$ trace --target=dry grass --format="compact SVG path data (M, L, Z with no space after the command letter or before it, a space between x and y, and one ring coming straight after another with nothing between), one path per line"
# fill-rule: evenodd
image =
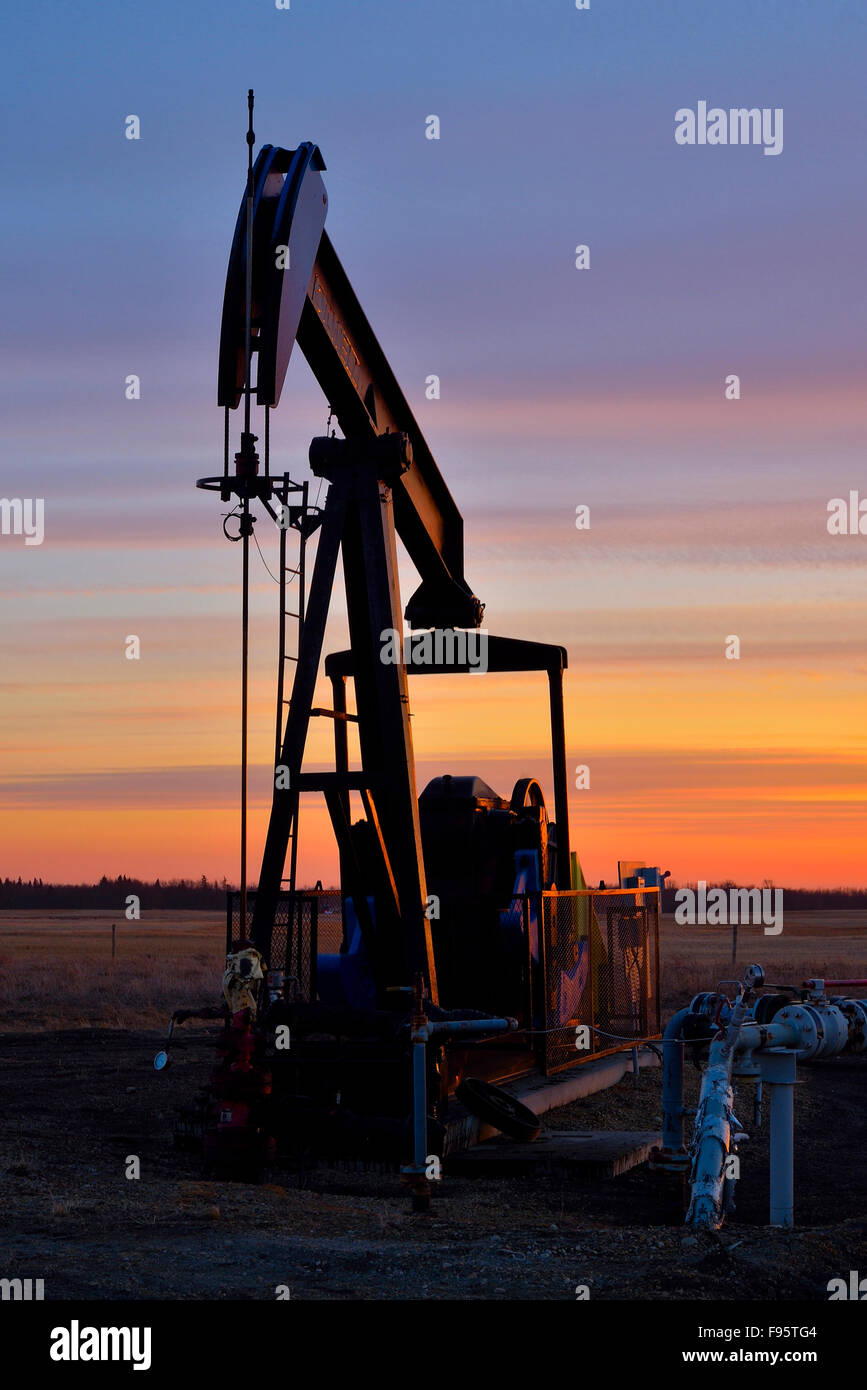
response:
M4 1029L100 1027L121 1028L164 1026L173 1009L218 1002L224 957L224 919L220 913L148 913L138 922L127 922L121 915L67 912L45 913L0 912L0 989L5 1002ZM117 957L111 960L111 921L117 924Z
M164 1026L173 1009L217 1002L224 955L224 917L218 912L146 912L140 922L127 922L121 914L64 911L53 913L0 911L0 988L4 1002L3 1029L14 1030L96 1027L125 1029ZM736 973L753 960L763 964L770 981L798 983L810 976L867 977L867 912L786 913L782 934L767 937L759 926L740 928ZM679 927L670 916L663 920L660 951L664 1015L683 1005L697 992L714 988L718 980L732 975L730 927ZM111 961L111 922L117 923L117 959Z
M808 977L867 978L867 913L859 911L783 913L783 931L778 935L765 935L762 926L741 926L738 935L737 964L732 967L730 926L678 926L670 915L663 919L660 952L663 1012L667 1014L685 1004L697 992L713 989L722 978L741 977L745 966L754 962L763 965L768 982L801 984Z

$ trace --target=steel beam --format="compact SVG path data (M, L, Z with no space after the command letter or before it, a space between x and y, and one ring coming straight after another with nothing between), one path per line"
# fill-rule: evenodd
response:
M486 634L487 672L543 671L548 675L552 747L552 764L554 795L554 819L557 829L557 887L565 891L571 890L570 837L568 802L568 784L563 693L563 673L568 663L566 649L557 645ZM355 674L356 662L352 649L330 654L326 659L325 670L335 689L337 682ZM412 675L468 674L477 669L469 664L455 661L447 663L432 662L408 668Z
M393 976L380 982L386 987L402 986L421 972L432 1000L437 1001L436 975L430 925L425 913L427 895L422 852L406 672L402 664L381 660L384 632L402 627L392 490L378 479L374 467L352 464L353 500L347 510L343 540L343 563L351 643L356 659L355 688L362 767L377 780L377 808L400 905L400 918L376 922L382 964Z
M405 433L411 442L414 464L394 489L394 513L397 532L422 578L454 595L453 620L459 626L474 627L480 625L482 608L464 580L463 520L401 389L345 273L327 234L323 232L296 339L336 414L346 439L362 444L388 433Z

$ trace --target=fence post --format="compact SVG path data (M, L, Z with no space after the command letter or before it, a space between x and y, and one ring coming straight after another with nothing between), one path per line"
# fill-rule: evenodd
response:
M537 903L537 914L539 973L541 977L541 992L542 1008L541 1013L543 1034L541 1042L543 1061L543 1073L548 1076L550 1055L548 1030L550 1022L550 994L548 972L548 947L549 915L546 911L544 892L533 893Z
M525 1003L527 1040L538 1064L540 1060L540 1043L534 1032L536 1011L535 1004L534 976L532 946L530 930L529 896L525 894L513 900L518 902L522 917L522 926L526 951L525 958L526 980Z

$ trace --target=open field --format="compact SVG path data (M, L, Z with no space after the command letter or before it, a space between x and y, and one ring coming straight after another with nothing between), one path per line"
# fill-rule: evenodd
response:
M1 911L0 916L0 985L5 1003L3 1029L70 1027L153 1027L167 1022L173 1008L215 1002L223 969L225 917L221 912L145 912L139 922L126 922L122 913L69 911L43 912ZM867 976L867 912L787 913L781 935L765 935L759 925L739 928L738 972L753 961L764 964L769 981L795 983L815 974L831 977ZM669 1013L732 972L730 927L678 926L667 916L661 925L662 1010ZM117 925L117 959L111 960L111 922ZM326 948L336 949L336 942L322 941Z
M575 1299L575 1285L588 1284L593 1299L826 1299L828 1280L862 1266L867 1220L867 1168L864 1164L867 1059L848 1057L800 1068L796 1099L796 1222L794 1232L768 1230L768 1123L743 1146L737 1211L719 1234L693 1236L682 1227L676 1192L645 1168L587 1186L561 1176L504 1179L446 1176L427 1215L414 1215L397 1177L317 1169L302 1179L277 1167L264 1187L203 1180L198 1159L172 1147L173 1114L206 1082L213 1060L214 1027L187 1025L169 1071L155 1074L151 1063L172 1007L214 1000L222 967L224 920L220 913L147 914L139 924L118 920L118 959L111 965L111 916L63 912L49 915L6 912L0 921L0 973L5 1007L0 1046L0 1102L5 1121L0 1139L0 1275L45 1278L47 1298L273 1299L280 1283L301 1300L460 1299ZM819 972L864 975L867 923L856 913L788 918L782 937L764 937L756 927L742 932L741 964L759 959L773 981ZM731 971L726 929L677 927L664 925L662 955L666 1013ZM544 1117L550 1129L656 1129L661 1117L661 1075L656 1069ZM699 1074L687 1067L686 1104L695 1104ZM140 1179L125 1177L130 1154L141 1159ZM749 1091L740 1120L752 1131Z
M60 911L54 913L0 912L0 984L9 1003L4 1028L125 1027L166 1025L173 1008L217 1002L224 962L225 914L218 912L151 912L137 922L126 922L123 913ZM111 960L111 925L116 922L117 957Z
M753 962L763 964L768 982L800 984L807 978L867 978L867 911L808 912L786 911L780 935L765 935L762 926L739 926L737 964L733 970L731 955L732 927L722 926L678 926L670 916L663 918L661 936L661 963L663 1008L666 1014L683 1005L696 992L713 988L724 977L741 977L745 966Z

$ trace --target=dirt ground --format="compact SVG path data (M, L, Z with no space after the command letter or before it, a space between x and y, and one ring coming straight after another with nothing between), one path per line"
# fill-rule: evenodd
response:
M800 1069L796 1100L796 1230L786 1233L766 1228L768 1191L767 1122L741 1150L743 1178L738 1187L738 1211L718 1235L691 1235L678 1222L676 1194L646 1168L588 1186L562 1176L505 1179L447 1176L436 1190L430 1214L414 1215L398 1177L317 1170L304 1180L276 1169L266 1187L202 1180L198 1159L172 1147L173 1114L208 1077L214 1032L191 1027L167 1072L156 1074L151 1065L162 1031L102 1029L20 1030L0 1036L0 1180L5 1198L0 1215L0 1277L43 1278L46 1299L132 1298L273 1300L280 1285L301 1300L473 1299L575 1300L577 1285L587 1285L592 1299L672 1299L825 1300L828 1280L865 1266L867 1223L865 1058L845 1057ZM548 1128L656 1129L660 1123L661 1073L656 1068L605 1092L545 1116ZM140 1158L141 1178L125 1177L129 1155ZM751 1100L744 1100L738 1119L752 1132ZM687 1104L695 1103L696 1075L688 1074Z

